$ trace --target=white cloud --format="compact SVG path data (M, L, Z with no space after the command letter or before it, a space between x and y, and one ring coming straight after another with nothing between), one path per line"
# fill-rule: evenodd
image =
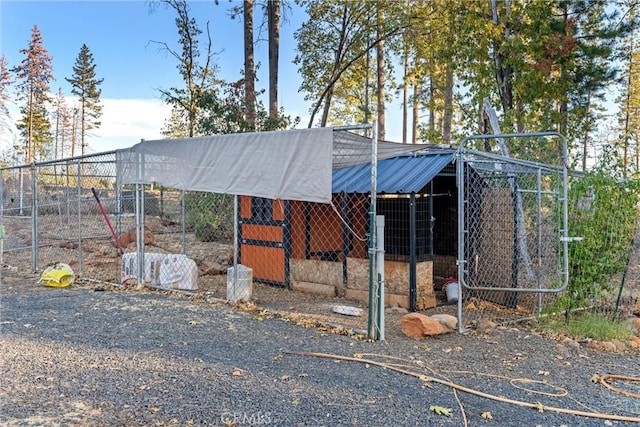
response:
M100 152L129 147L137 143L142 139L149 140L164 138L160 132L171 112L171 107L157 99L102 99L103 113L100 119L101 127L93 132L87 142L91 152Z

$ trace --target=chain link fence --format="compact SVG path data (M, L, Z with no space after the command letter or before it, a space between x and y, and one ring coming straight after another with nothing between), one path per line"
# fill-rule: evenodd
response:
M107 280L118 279L114 274L118 264L116 248L105 241L105 236L110 236L105 220L92 194L93 187L115 196L115 160L114 153L104 153L81 158L2 169L2 219L6 229L6 237L4 247L4 258L6 263L19 266L28 271L38 271L57 263L67 263L80 275ZM116 212L111 202L111 212Z
M467 150L458 171L453 150L418 153L425 162L415 174L431 174L418 187L404 191L402 186L390 187L384 173L417 182L408 163L388 167L383 159L372 172L370 147L357 149L345 142L334 157L334 192L329 204L182 190L149 184L123 184L118 182L115 152L3 169L0 192L2 202L0 219L6 230L2 253L4 266L37 272L59 262L72 266L79 280L109 282L124 286L145 286L200 295L207 299L250 300L272 310L296 314L313 314L318 321L332 323L338 315L352 328L379 337L384 314L381 306L430 313L432 309L457 315L466 328L482 321L510 322L536 315L559 301L568 309L583 301L608 313L637 311L640 286L637 195L620 183L603 183L576 176L565 182L560 168ZM384 216L384 250L375 249L376 214ZM372 207L370 195L373 176L394 191L379 191ZM565 225L563 202L565 187L568 191L568 213ZM615 206L626 194L634 194L622 209ZM463 182L462 197L458 192L458 182ZM568 291L562 291L568 273ZM571 242L569 236L583 238Z
M569 254L570 276L568 291L559 298L555 307L556 311L582 310L601 317L625 319L633 315L640 316L640 180L620 180L603 173L593 173L588 175L572 177L569 195L569 224L573 234L582 238L571 246Z
M610 317L631 315L640 312L640 255L639 251L640 195L638 181L621 181L605 173L596 172L583 174L564 172L561 160L558 167L466 149L459 157L458 177L462 185L458 201L458 277L462 293L458 308L463 327L485 327L487 323L508 324L556 313L587 310ZM531 147L541 146L541 139L559 135L515 135L521 141L528 137ZM493 137L477 136L479 140Z
M461 262L463 283L461 307L466 325L474 325L483 320L501 322L534 315L555 298L565 287L565 278L567 273L565 235L564 182L562 169L471 151L465 154L462 169L464 190L461 194L461 211L462 227L459 237L464 255Z

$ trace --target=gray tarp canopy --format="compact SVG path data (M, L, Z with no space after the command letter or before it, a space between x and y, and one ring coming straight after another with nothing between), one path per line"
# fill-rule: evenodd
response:
M290 200L330 203L332 191L332 169L336 169L371 162L371 139L349 132L332 128L315 128L251 133L243 133L190 138L144 141L128 149L116 151L117 177L120 184L155 184L185 190L200 191ZM378 159L388 158L418 150L423 147L378 141Z

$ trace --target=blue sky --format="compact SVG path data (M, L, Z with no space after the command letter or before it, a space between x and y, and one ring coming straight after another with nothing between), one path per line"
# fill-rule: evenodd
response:
M102 126L88 142L91 153L130 146L144 139L154 139L162 137L159 132L170 110L159 100L158 88L182 86L175 59L160 51L154 41L165 42L179 52L174 12L159 5L150 13L148 2L143 0L103 1L52 1L0 0L0 53L6 56L10 67L17 65L24 57L19 51L28 46L33 26L39 26L45 48L53 58L55 81L51 83L51 91L56 94L60 87L67 96L71 96L69 86L64 77L72 76L72 69L82 44L86 44L93 55L98 78L103 78L101 99L104 107ZM204 32L208 20L220 77L230 81L240 79L243 62L243 43L242 20L229 18L229 8L242 2L220 0L217 6L213 0L189 1L192 15ZM292 62L295 52L293 34L305 18L304 12L294 5L281 29L280 72L280 104L291 114L308 117L308 104L298 92L300 84L297 68ZM263 41L256 44L256 62L260 62L257 87L266 88L268 81L267 44ZM257 28L261 18L256 10L255 22ZM201 43L202 50L207 45Z

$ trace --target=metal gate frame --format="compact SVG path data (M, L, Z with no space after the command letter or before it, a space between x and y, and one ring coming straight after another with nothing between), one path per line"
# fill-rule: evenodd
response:
M568 187L567 144L566 139L562 134L555 132L538 132L534 133L492 134L469 136L462 140L456 155L456 170L458 193L458 257L457 261L458 275L458 332L464 332L462 311L463 307L463 291L481 291L522 292L542 294L557 293L563 292L567 288L569 279L568 242L580 239L568 237ZM495 287L472 286L467 283L467 277L470 263L465 252L465 244L469 234L466 221L469 196L465 191L465 167L469 160L467 154L466 144L473 140L480 140L518 138L531 138L533 137L550 137L559 138L562 142L561 165L559 165L562 175L562 191L557 200L562 203L561 224L559 230L558 242L562 250L561 286L553 288L546 287L534 288L525 288L513 287L509 288ZM534 162L527 162L503 156L492 155L488 152L481 155L493 156L497 159L516 163L520 162L529 166L535 166ZM519 191L515 183L515 174L507 174L516 202L519 197ZM515 206L513 211L518 211L523 208ZM549 169L549 165L539 165ZM517 241L522 241L519 236Z

